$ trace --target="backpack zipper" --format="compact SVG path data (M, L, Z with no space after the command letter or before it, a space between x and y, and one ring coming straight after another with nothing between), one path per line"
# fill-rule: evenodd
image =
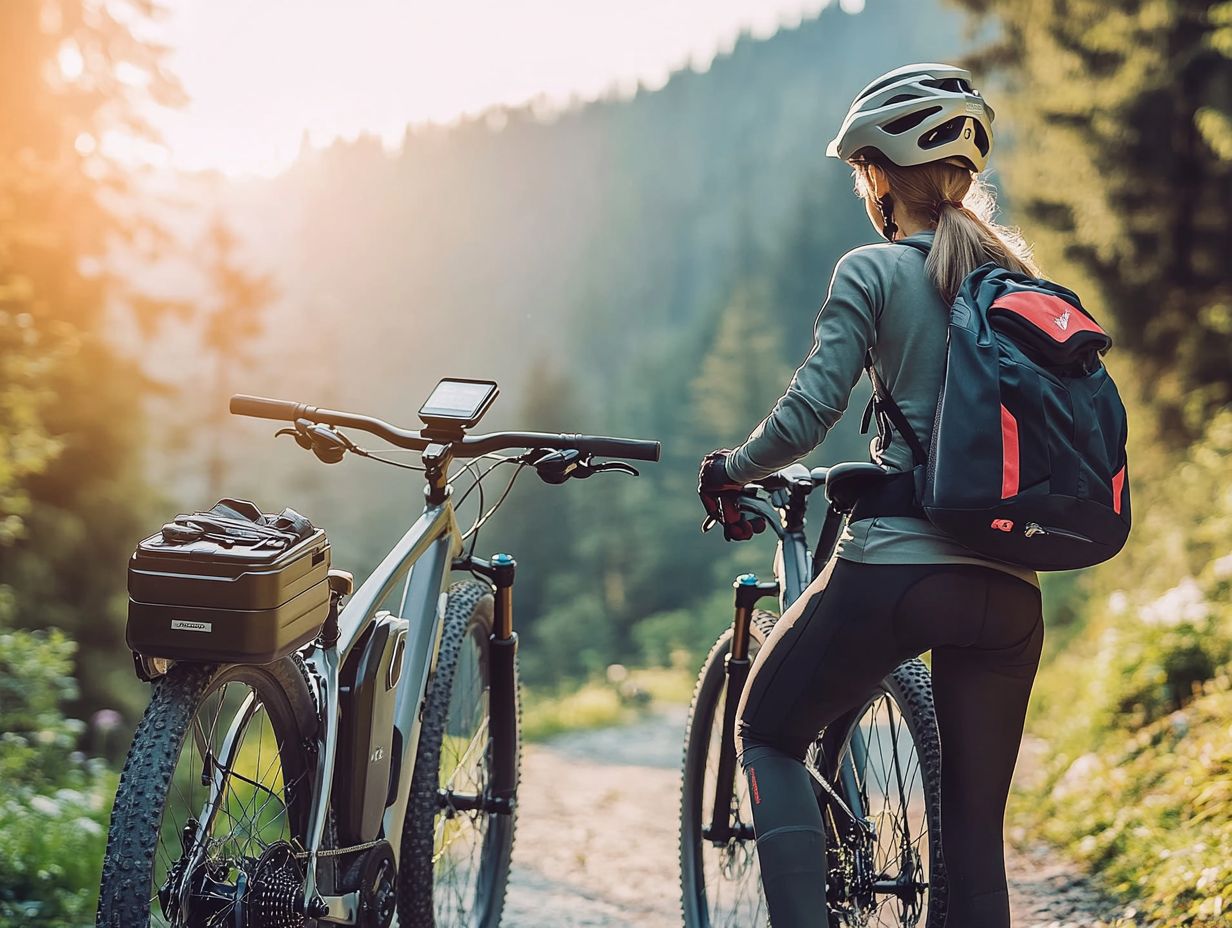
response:
M1077 533L1050 526L1042 526L1035 522L1028 522L1024 528L1024 534L1028 539L1040 535L1050 535L1071 540L1087 543L1092 543L1092 539Z

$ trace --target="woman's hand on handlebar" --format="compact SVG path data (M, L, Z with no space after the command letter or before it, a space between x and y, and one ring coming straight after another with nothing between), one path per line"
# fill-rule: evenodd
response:
M767 523L761 516L755 515L751 518L739 508L739 496L744 488L742 484L732 481L726 472L726 461L731 452L727 449L721 449L712 452L704 457L700 465L698 493L707 514L702 526L702 532L708 531L717 524L723 524L725 541L745 541L764 531Z

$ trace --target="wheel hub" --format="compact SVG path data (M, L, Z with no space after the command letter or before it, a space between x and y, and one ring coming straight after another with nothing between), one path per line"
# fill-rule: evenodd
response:
M191 864L190 843L181 858L171 868L157 895L163 915L174 925L190 928L304 928L307 919L302 912L304 874L291 846L285 842L275 842L258 858L247 856L232 861L206 856L189 872Z

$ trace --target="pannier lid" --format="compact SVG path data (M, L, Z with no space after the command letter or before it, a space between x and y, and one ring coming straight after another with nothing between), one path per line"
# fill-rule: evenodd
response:
M163 526L162 531L143 540L138 544L137 555L164 556L178 559L220 561L235 563L261 564L293 559L306 550L321 547L325 542L324 532L314 527L308 519L288 508L276 515L262 513L258 507L246 500L223 499L208 511L179 515Z

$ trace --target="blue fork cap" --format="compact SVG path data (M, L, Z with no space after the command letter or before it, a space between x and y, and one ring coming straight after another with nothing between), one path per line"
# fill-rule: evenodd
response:
M512 555L505 553L497 553L492 556L491 561L492 565L507 565L513 563L514 559Z
M742 586L755 586L759 583L757 576L752 573L746 573L739 576L736 582Z

